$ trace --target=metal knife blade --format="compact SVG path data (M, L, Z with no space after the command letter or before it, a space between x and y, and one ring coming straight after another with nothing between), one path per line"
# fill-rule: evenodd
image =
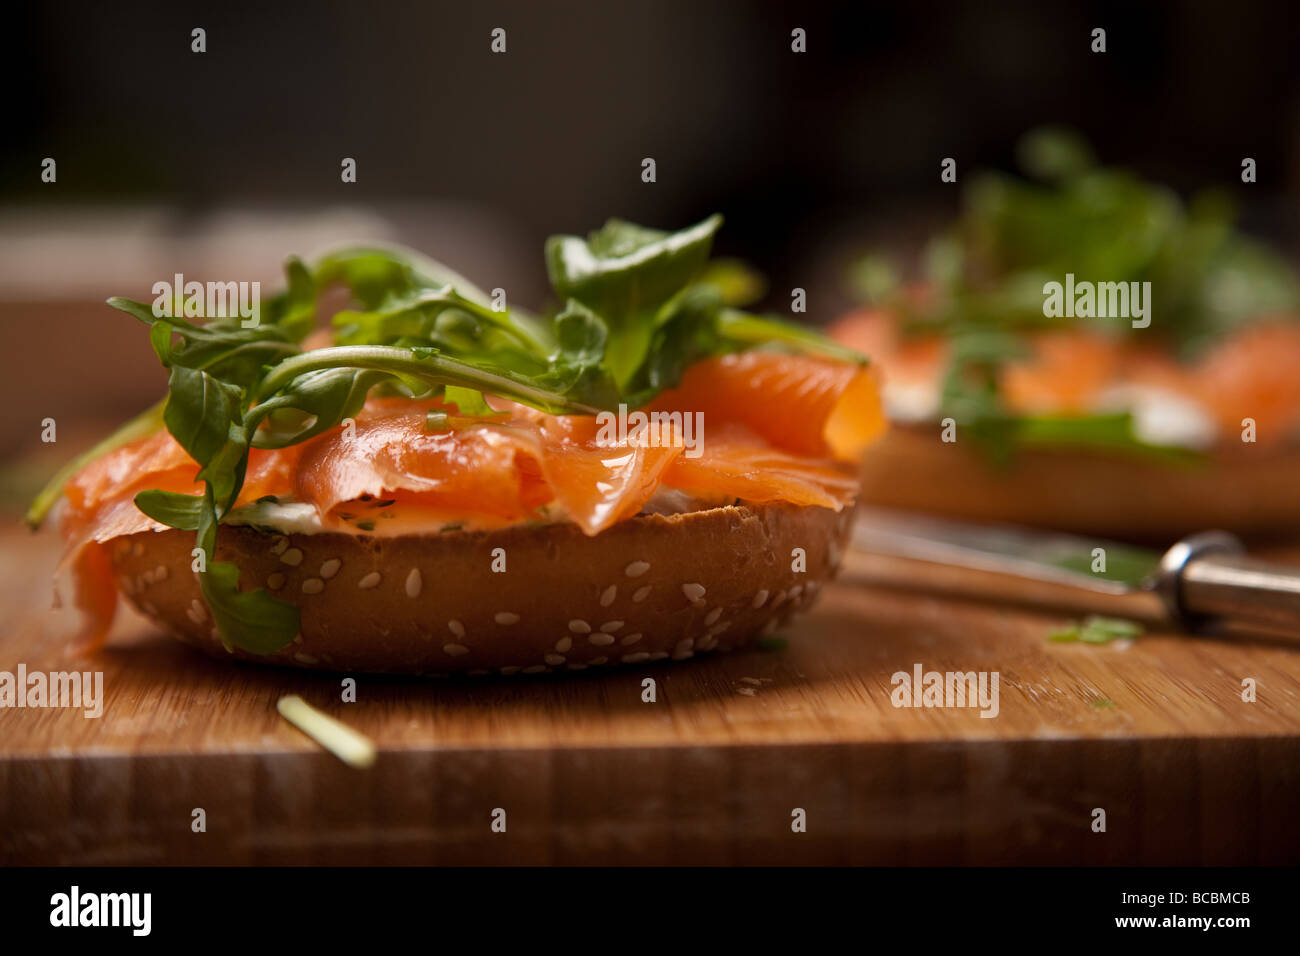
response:
M942 588L1041 604L1072 606L1150 620L1168 619L1192 630L1222 621L1259 625L1300 635L1300 570L1246 558L1239 540L1223 532L1211 531L1187 537L1163 553L1112 541L1011 527L970 524L902 512L862 508L853 527L852 544L856 551L944 568L958 568L978 573L957 579L931 574L926 579ZM904 570L897 583L916 585L916 576ZM884 568L882 573L899 575L895 568Z

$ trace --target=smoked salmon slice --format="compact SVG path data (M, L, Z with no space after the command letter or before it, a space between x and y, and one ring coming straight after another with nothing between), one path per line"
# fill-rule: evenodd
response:
M1032 354L1024 360L1010 362L1003 368L999 382L1000 391L1009 409L1022 414L1082 413L1087 411L1093 398L1117 378L1124 355L1123 347L1117 339L1080 331L1050 331L1037 334L1028 342Z
M650 404L654 410L703 412L706 429L714 425L741 424L774 447L797 454L856 462L864 449L884 432L885 424L874 372L870 367L807 356L761 351L751 351L707 359L688 368L679 387L662 393Z
M664 484L703 497L726 495L755 502L782 500L801 505L817 506L840 510L854 502L859 484L852 472L836 462L810 458L774 448L744 426L732 424L714 430L703 444L699 458L678 456L664 474Z

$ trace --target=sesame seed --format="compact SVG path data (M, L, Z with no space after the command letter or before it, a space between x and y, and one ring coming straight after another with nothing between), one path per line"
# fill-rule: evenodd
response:
M467 654L469 650L466 646L456 643L448 643L443 646L444 653L450 656L455 657Z
M639 603L645 600L651 590L651 586L643 586L634 593L633 598L633 603Z
M418 568L412 568L407 577L405 583L405 590L408 597L415 598L419 596L422 588L422 577Z
M527 674L535 674L547 672L548 668L544 665L534 665L523 668L522 673Z
M624 621L620 620L612 620L602 624L600 628L601 631L607 633L614 633L621 629L624 625Z
M303 561L303 552L297 548L290 548L280 555L280 560L284 563L291 566L297 566Z
M613 603L617 595L617 585L610 585L603 592L600 599L600 603L602 607L608 607Z
M519 615L512 612L506 612L502 611L495 614L494 620L501 625L513 625L519 621Z
M723 608L720 606L715 608L707 614L703 622L706 626L714 624L716 622L723 612Z
M625 569L626 576L630 578L636 578L642 576L650 570L650 563L643 561L634 561L627 565Z
M519 672L521 668L518 666L513 665L500 668L500 673L505 676L510 676Z
M589 660L588 663L593 666L600 666L609 663L609 658L605 656L599 656Z
M327 580L331 578L337 573L341 566L341 559L329 559L322 564L319 571L319 576L323 579Z
M694 649L694 639L690 638L684 638L676 643L674 650L675 653L680 653Z
M138 557L143 556L144 548L142 541L137 541L132 544L132 552L133 556Z
M648 655L648 659L651 661L658 661L666 659L670 656L666 651L657 651ZM693 656L693 653L688 652L686 656Z
M721 622L710 628L707 632L707 636L711 638L726 631L731 626L731 622Z
M766 589L762 589L755 594L752 604L753 609L761 608L766 602L769 596L769 591Z
M556 643L554 648L557 652L566 653L571 650L573 642L571 637L565 636Z
M294 654L294 659L299 662L304 664L311 665L318 663L318 659L304 652L298 652Z
M565 663L566 659L563 655L552 653L545 654L543 659L548 665L557 666Z
M696 649L700 651L708 651L714 649L717 645L717 639L710 634L698 640L696 644Z
M302 592L306 594L317 594L322 592L325 586L324 581L318 578L310 578L303 581L301 587Z
M686 598L693 603L697 603L701 601L706 593L705 587L698 583L686 583L682 585L682 591Z
M621 644L625 646L629 646L639 642L642 638L644 634L637 632L624 636L621 640Z
M124 576L119 579L119 585L124 593L129 596L134 594L136 590L135 582L128 576Z
M279 555L283 554L289 543L287 536L277 536L274 540L269 550L272 554Z
M754 688L750 687L743 687L737 689L736 693L747 696L756 696L756 692Z
M267 586L270 590L277 590L283 587L286 581L286 576L282 573L276 572L269 575L266 582Z
M590 633L591 629L590 625L585 620L577 619L569 621L569 630L574 633L583 634Z
M620 660L624 663L638 663L646 661L650 659L650 654L643 652L634 653L623 655Z
M770 635L777 628L777 620L775 617L768 620L764 625L760 633L764 636Z
M447 622L448 630L457 637L462 638L466 635L466 631L463 625L459 620L452 619Z
M591 634L588 639L591 644L597 646L605 646L615 643L615 638L612 634L602 633Z
M188 618L194 623L200 625L204 622L206 615L204 607L197 599L193 599L186 613Z
M164 565L159 565L154 572L154 581L163 581L168 577L169 571L168 567Z
M357 586L361 589L372 589L378 586L381 580L381 576L379 572L371 572L359 580Z
M796 585L789 590L789 598L792 600L798 598L802 593L803 589L803 585Z

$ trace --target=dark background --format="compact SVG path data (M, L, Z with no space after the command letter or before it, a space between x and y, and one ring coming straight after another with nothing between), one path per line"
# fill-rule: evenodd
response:
M396 225L394 235L451 264L485 287L507 286L513 301L540 306L546 291L540 244L550 232L587 232L613 214L667 229L719 212L727 216L717 251L749 259L772 280L767 307L787 312L791 287L808 288L810 321L826 322L848 305L844 264L858 249L883 243L906 248L956 211L961 183L978 167L1009 167L1019 134L1045 122L1070 124L1089 136L1104 161L1132 166L1183 191L1219 185L1238 199L1246 226L1293 250L1300 239L1300 3L1169 3L772 3L707 0L426 3L359 2L190 4L148 0L134 3L41 3L7 9L0 184L0 325L8 344L0 392L0 463L33 448L46 454L32 477L68 455L64 439L80 426L88 438L154 400L165 380L137 328L101 304L109 294L148 298L150 283L182 269L197 278L273 277L283 255L314 253L269 226L345 207ZM303 231L312 241L357 239L331 220ZM46 414L60 420L59 454L36 444ZM958 160L959 185L939 181L944 156ZM40 183L41 159L58 159L58 184ZM1243 156L1258 160L1258 183L1239 182ZM340 159L358 161L358 183L340 183ZM1107 53L1091 53L1091 29L1107 29ZM507 53L490 53L490 31L507 30ZM191 53L190 30L207 30L207 53ZM807 30L808 53L790 52L794 27ZM658 182L641 182L641 159L656 159ZM0 495L33 479L0 479Z
M949 205L956 191L939 183L939 159L954 156L962 174L982 165L1008 165L1017 135L1042 122L1067 122L1089 135L1105 160L1129 164L1182 188L1237 182L1243 155L1259 160L1259 187L1242 196L1251 225L1292 241L1300 176L1300 5L1292 3L837 3L786 4L719 0L647 0L643 2L279 3L187 4L154 0L129 4L48 3L11 8L6 48L8 109L0 200L46 201L38 176L41 156L60 156L60 200L162 200L197 214L220 204L306 204L423 198L481 201L512 220L533 249L551 232L588 231L612 214L671 228L720 209L728 218L720 248L753 259L784 287L819 249L824 236L878 225L903 211ZM508 30L508 53L489 53L489 32L498 25ZM358 184L339 183L342 156L358 159ZM790 52L790 30L799 25L808 31L808 53ZM190 53L189 30L207 29L208 53ZM1108 53L1090 53L1090 30L1107 28ZM640 183L640 159L657 159L658 183Z

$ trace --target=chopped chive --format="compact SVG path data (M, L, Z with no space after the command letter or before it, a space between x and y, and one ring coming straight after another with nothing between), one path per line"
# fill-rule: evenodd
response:
M308 704L299 695L287 695L277 701L277 710L284 718L317 743L350 766L359 769L367 769L375 763L376 751L374 743L366 737Z

